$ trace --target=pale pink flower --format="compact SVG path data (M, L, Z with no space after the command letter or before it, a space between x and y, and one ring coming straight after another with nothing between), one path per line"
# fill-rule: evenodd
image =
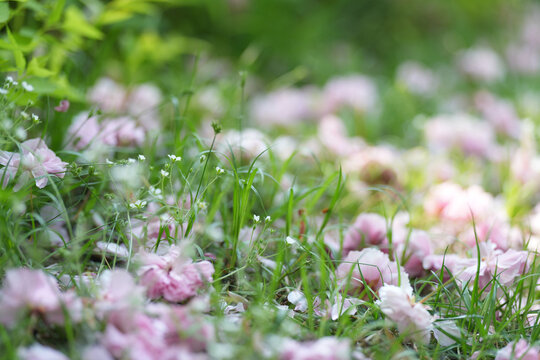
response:
M322 109L324 114L333 113L344 107L351 108L361 114L374 110L377 100L377 90L373 81L368 77L361 75L350 75L348 76L336 77L332 79L325 85L322 96Z
M336 277L342 290L346 289L350 295L363 293L366 284L373 292L377 292L384 284L398 285L399 278L401 278L401 284L406 287L410 287L407 274L401 268L401 273L398 272L397 264L389 259L388 255L377 249L371 248L367 248L361 251L351 251L336 270Z
M117 113L123 111L126 97L126 92L125 88L109 78L104 78L98 79L98 82L88 91L88 100L93 103L99 106L101 110L107 113Z
M280 159L285 161L295 154L299 146L295 138L291 136L280 136L275 139L270 148L273 153L277 155Z
M485 82L493 82L502 79L506 73L502 62L497 54L492 49L485 47L475 47L461 52L458 57L458 67L463 74L475 80Z
M531 121L527 120L523 122L523 130L521 134L519 147L514 152L511 156L510 163L510 170L512 175L519 181L524 184L532 184L538 187L540 175L540 158L537 153L535 133L535 126Z
M445 268L443 274L445 281L450 278L447 269L452 273L454 272L455 266L457 262L461 259L458 255L454 254L438 255L433 254L425 257L422 262L423 267L425 270L432 271L436 272L438 274L444 266Z
M85 348L82 353L82 360L114 360L114 359L110 353L108 352L106 348L100 345L93 345Z
M126 357L130 359L141 360L161 360L178 359L175 353L184 353L200 352L206 350L206 343L213 339L213 328L191 315L188 308L176 306L171 307L161 304L147 307L148 313L141 312L124 309L112 312L108 318L106 330L102 337L101 342L106 349L116 358Z
M67 112L70 106L70 102L67 100L61 100L58 106L54 107L54 110L58 112Z
M437 217L441 216L446 206L450 204L457 196L461 196L463 189L458 185L454 183L450 182L445 182L431 187L424 201L424 212L430 216Z
M396 151L391 147L380 145L382 146L367 146L356 152L346 157L343 162L343 171L347 174L358 174L362 181L368 184L396 184L398 180L396 169L399 162Z
M507 222L500 219L495 219L491 221L486 220L475 223L474 227L471 225L469 229L460 234L459 238L472 249L476 246L476 239L480 242L486 242L488 241L496 245L497 248L504 251L513 245L522 242L522 235L519 229L515 227L511 227Z
M528 265L528 255L526 251L519 251L510 249L505 252L496 249L496 245L490 242L483 242L478 245L480 249L480 265L478 265L476 249L474 249L472 258L458 260L454 267L454 275L463 283L467 283L472 287L478 271L478 280L479 288L482 289L488 285L492 280L496 276L499 283L503 286L511 286L516 278L524 273Z
M31 312L43 316L46 321L52 324L64 324L64 315L63 308L65 307L70 315L72 321L80 321L82 304L73 292L62 293L59 288L56 279L40 270L33 270L24 268L7 270L3 286L0 292L0 322L9 327L15 326L18 317L26 312Z
M150 84L141 84L136 87L129 93L126 104L127 112L132 115L135 116L141 115L141 113L152 110L158 107L162 101L162 95L160 89L154 85Z
M325 147L336 155L343 156L351 155L361 150L365 145L362 139L357 137L348 137L346 129L341 119L334 115L326 115L321 120L318 127L318 137L320 141Z
M536 346L530 345L525 339L521 339L516 342L511 342L505 347L499 350L496 355L495 360L536 360L540 359L540 349Z
M481 121L469 115L463 114L456 114L452 115L439 115L430 119L424 126L424 133L428 146L432 151L439 152L446 152L453 149L459 150L465 154L490 159L496 159L499 155L499 148L497 144L494 129L488 122Z
M62 161L53 151L49 149L43 140L39 138L35 138L21 143L22 154L15 152L0 151L0 165L4 165L4 170L0 172L0 178L4 176L3 186L5 187L10 179L14 177L21 166L21 177L15 187L15 191L19 190L27 179L34 177L37 188L42 188L46 186L48 182L48 175L53 175L63 179L66 171L67 163Z
M182 302L196 295L198 290L211 281L214 270L212 263L204 261L194 263L189 259L183 258L178 247L172 246L167 254L163 256L143 252L140 257L143 264L139 270L140 278L140 283L147 288L147 293L150 298L157 298L162 297L166 300L172 302Z
M466 223L474 218L474 222L479 222L487 217L498 213L499 207L493 196L485 191L479 186L475 185L465 189L456 184L449 182L445 182L431 188L424 202L424 209L428 215L437 217L442 220L461 223Z
M522 74L533 75L540 71L540 52L536 49L525 44L512 44L507 47L506 52L506 56L508 63L510 69L514 71Z
M388 284L379 289L379 298L376 302L379 306L382 312L390 319L396 323L400 333L406 334L412 338L424 343L428 343L433 329L433 318L424 305L420 303L415 303L415 299L412 293L412 289L406 290L401 287Z
M454 321L450 320L443 320L434 322L433 334L436 339L441 346L449 346L456 343L456 338L460 339L462 335L460 330ZM434 316L435 319L439 316Z
M251 115L254 120L258 124L265 127L273 126L290 127L302 122L313 116L313 106L312 95L309 90L286 88L280 89L271 93L255 98L251 106Z
M385 218L378 214L372 213L363 213L358 216L352 226L350 227L345 235L343 245L343 253L345 256L352 250L359 250L365 247L376 245L375 246L381 245L386 239L387 227Z
M36 343L29 347L21 348L17 349L17 354L20 360L70 360L67 356L60 352L52 348Z
M136 87L129 93L126 104L126 109L129 114L136 118L138 124L139 124L147 131L159 129L160 125L159 106L163 100L160 89L151 84L143 84Z
M433 249L430 237L428 233L421 230L413 229L410 233L401 231L402 232L393 232L394 253L397 257L407 273L411 276L416 277L420 276L424 272L423 261L429 255L433 254Z
M75 149L80 150L85 148L91 144L94 140L99 139L99 136L101 129L97 116L90 116L90 113L86 112L83 112L75 116L71 125L68 129L68 133L71 140L70 142Z
M142 145L145 139L146 135L144 128L140 127L132 118L128 117L120 117L122 118L108 119L102 123L102 128L100 134L100 139L104 144L112 146L138 146Z
M173 238L181 236L182 234L181 224L178 224L176 220L170 213L161 211L165 208L156 202L152 202L148 205L147 210L144 214L145 218L144 220L138 219L131 220L131 233L139 242L142 247L146 249L151 249L159 242L159 246L156 250L161 254L162 249L168 247L167 235ZM184 209L189 210L190 204L189 199L185 200L181 200L178 204L173 205Z
M481 91L476 94L474 98L475 105L485 119L491 123L498 132L514 138L519 138L521 130L521 121L513 105L508 101L498 98L486 91Z
M111 312L108 317L107 322L107 326L100 342L114 358L127 358L135 360L156 360L161 358L167 346L165 340L165 332L166 327L161 319L151 317L141 312L137 312L127 309L119 309Z
M144 288L136 284L134 279L130 273L125 270L116 269L104 271L100 276L98 280L99 287L96 296L95 307L97 316L101 318L114 311L121 309L140 307L144 299Z
M431 94L438 88L438 80L433 71L421 64L413 61L408 61L401 64L398 68L396 77L398 82L403 84L411 93L426 96Z
M525 44L536 50L540 50L540 10L537 6L533 8L528 10L526 16L523 21L521 32L521 41Z
M263 133L256 129L250 128L241 131L231 130L226 131L218 135L216 142L216 151L229 155L232 153L237 157L241 156L249 158L253 158L264 152L268 147L269 141Z
M341 360L350 359L351 353L349 339L340 339L333 337L325 337L315 341L307 342L298 342L290 339L286 340L282 347L280 358L282 360Z
M313 299L313 305L312 303L313 312L318 316L327 317L335 321L336 320L345 314L350 315L356 314L357 310L357 305L361 304L363 301L359 299L348 297L344 297L340 294L337 294L335 298L330 300L327 299L324 304L323 304L318 296ZM295 305L294 311L305 313L309 307L305 296L301 291L295 290L288 294L287 299L291 304Z

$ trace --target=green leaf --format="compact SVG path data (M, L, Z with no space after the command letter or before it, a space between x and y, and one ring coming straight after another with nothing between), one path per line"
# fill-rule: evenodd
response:
M99 39L103 38L103 34L100 30L89 23L84 16L84 15L80 10L73 6L72 6L67 9L63 25L64 30L71 32L78 35L93 39Z
M48 77L55 74L54 73L54 72L41 66L39 62L38 58L33 58L29 63L27 71L29 75L34 75L38 77Z
M16 67L20 74L25 71L26 65L26 60L15 38L12 34L9 28L7 28L7 34L10 41L13 46L12 51L14 58Z
M48 18L47 25L50 26L55 24L59 22L62 14L63 8L64 10L66 0L57 0L54 5L54 7L50 14Z
M8 21L10 17L10 13L9 4L4 2L3 2L1 3L0 4L0 23L4 23Z
M133 13L132 13L128 11L113 9L109 9L102 13L98 19L98 23L101 24L109 24L123 21L133 16Z

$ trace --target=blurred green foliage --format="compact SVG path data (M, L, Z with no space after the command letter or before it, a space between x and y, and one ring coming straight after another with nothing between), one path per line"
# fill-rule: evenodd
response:
M79 100L83 88L105 70L112 71L127 82L138 82L150 79L167 83L172 73L181 76L185 67L183 55L209 51L214 55L227 57L242 67L270 80L293 71L293 81L323 82L333 74L353 71L389 73L404 59L413 59L429 63L445 61L458 50L471 45L484 37L496 43L508 35L500 29L506 29L517 21L515 17L526 2L496 0L455 1L347 0L119 0L110 1L89 0L28 0L0 2L0 71L16 71L35 83L38 93Z

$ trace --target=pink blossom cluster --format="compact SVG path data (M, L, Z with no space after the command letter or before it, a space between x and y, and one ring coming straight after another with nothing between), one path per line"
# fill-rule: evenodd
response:
M336 270L336 278L341 290L346 292L351 295L358 295L362 294L366 298L370 296L366 291L370 291L377 292L384 284L399 285L400 283L404 286L408 286L408 276L402 268L398 269L397 263L389 259L388 255L377 249L371 248L367 248L360 251L350 251Z
M29 140L20 144L21 153L17 152L0 151L0 165L5 166L0 171L0 179L3 179L3 187L5 188L10 180L15 178L20 171L20 178L14 188L17 192L29 179L34 178L37 188L43 188L48 184L49 176L53 175L59 178L63 178L66 172L67 163L62 161L53 151L48 148L43 139L38 138Z
M305 342L300 342L289 339L282 344L280 359L283 360L341 360L350 359L351 355L350 344L347 339L342 340L334 337L324 337L315 341Z
M76 323L95 315L97 320L105 323L105 330L97 336L97 343L86 348L83 352L83 359L95 359L95 355L102 359L156 359L205 358L206 345L212 338L214 333L211 325L200 321L199 310L189 304L183 306L158 303L147 303L144 294L146 289L137 283L131 275L124 270L105 271L95 282L96 289L90 298L80 298L71 290L62 293L55 278L39 270L21 268L8 271L0 292L0 323L10 328L15 326L20 319L27 316L36 317L43 320L46 324L64 326L67 314L71 323ZM19 356L23 359L68 359L62 353L40 344L35 344L29 347L19 349ZM189 279L177 286L187 286L191 289L182 291L184 300L196 294L192 290L196 283L201 284L202 280L185 266L183 275ZM214 269L205 269L209 278ZM213 266L206 263L206 268ZM92 287L91 281L87 286Z
M12 327L16 325L18 320L29 315L42 317L49 324L63 324L65 320L64 308L72 321L76 322L81 320L82 314L82 304L80 299L72 291L64 292L60 291L57 280L53 277L39 270L33 270L25 268L7 270L3 286L0 291L0 323L8 327Z
M427 122L424 127L424 132L428 147L435 152L446 152L452 150L459 150L464 154L492 160L497 159L499 155L499 147L496 141L495 132L493 127L490 123L477 119L472 116L465 114L455 114L453 115L439 115L434 117Z
M94 113L86 112L81 113L75 117L68 131L73 146L78 150L85 149L91 144L95 146L106 145L115 147L126 146L139 146L143 144L149 131L159 129L160 118L158 108L162 100L161 92L157 87L147 84L140 85L128 92L125 88L108 78L101 78L89 92L88 100L104 112L104 116L100 117Z
M196 295L198 290L202 288L205 284L211 281L214 270L213 264L208 261L194 262L183 257L179 248L173 245L170 249L168 253L162 256L155 254L143 252L140 255L142 265L139 271L141 284L147 288L148 297L154 299L162 297L169 302L182 302Z

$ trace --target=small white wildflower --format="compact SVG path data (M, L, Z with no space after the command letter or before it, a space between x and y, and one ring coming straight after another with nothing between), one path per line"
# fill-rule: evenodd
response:
M146 206L147 204L147 202L143 200L138 200L135 202L130 204L129 207L132 209L140 209Z
M289 236L286 237L286 242L291 245L296 244L299 242L295 239Z
M128 158L127 160L128 164L132 164L136 163L136 160L132 158Z
M173 162L178 162L182 160L183 159L179 156L173 155L174 154L169 154L168 156L170 160L175 161Z
M0 94L4 95L8 94L8 90L6 89L0 88Z
M206 210L208 206L208 203L206 202L201 201L199 202L198 203L198 208L201 210Z
M156 188L152 186L149 187L149 192L152 196L160 198L162 197L162 190L158 188Z
M29 84L25 81L23 81L22 84L21 84L24 89L25 90L29 92L30 92L34 91L34 87L30 84Z
M162 169L160 172L163 177L167 177L171 174L169 172Z
M141 162L142 161L146 160L146 157L144 155L140 154L139 153L138 158Z
M111 161L107 158L106 157L105 162L106 164L110 165L114 165L115 163Z
M5 129L11 129L13 125L13 121L11 119L7 119L2 123L1 123Z
M25 140L27 138L27 134L26 130L22 127L18 127L15 131L15 136L20 140Z
M205 161L206 159L206 155L201 155L200 159L199 159L201 163Z
M32 120L36 123L39 123L39 116L35 114L32 113L31 116Z
M270 216L266 216L265 218L265 222L270 222L271 221L271 217Z
M259 216L255 214L253 215L253 219L255 223L259 223L260 221L260 216Z
M219 176L220 175L226 172L225 171L225 170L221 168L218 166L216 168L216 172Z
M21 111L20 115L25 119L28 119L29 117L28 113L24 112L26 111Z
M14 80L12 76L8 76L5 78L6 82L7 82L11 84L12 83L14 83Z

